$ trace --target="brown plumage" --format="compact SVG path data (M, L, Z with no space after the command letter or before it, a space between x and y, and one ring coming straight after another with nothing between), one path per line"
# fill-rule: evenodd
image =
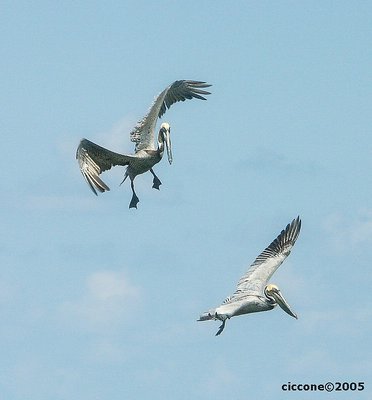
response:
M174 82L158 95L146 116L140 121L139 121L130 134L131 141L135 142L135 154L131 155L125 155L113 152L102 147L86 139L81 140L76 153L76 157L78 161L81 172L92 190L97 196L97 191L102 193L111 189L107 186L98 175L114 166L127 166L126 172L122 184L128 176L131 179L132 197L129 208L136 208L139 201L134 189L134 180L137 175L150 171L153 176L153 188L159 189L161 182L152 169L162 158L166 147L169 163L172 163L172 156L170 136L170 127L168 123L163 123L160 128L156 148L154 141L154 135L157 119L161 117L171 105L177 102L195 98L203 100L207 99L201 95L207 95L211 93L203 89L212 86L204 82L185 80L180 80Z

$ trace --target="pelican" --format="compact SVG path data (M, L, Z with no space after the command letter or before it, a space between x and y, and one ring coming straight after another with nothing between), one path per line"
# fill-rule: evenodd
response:
M137 175L150 171L153 176L153 188L159 189L161 182L154 172L153 167L162 159L165 147L166 148L169 164L172 164L172 153L170 137L170 128L169 124L165 122L161 124L157 140L157 147L155 147L154 138L154 133L157 121L174 103L188 99L196 98L202 100L207 100L201 95L208 95L211 93L203 89L212 86L204 82L189 80L177 80L160 93L155 100L147 114L138 123L130 133L130 140L135 143L135 154L131 155L124 155L110 151L86 139L82 139L77 149L76 156L82 174L95 195L97 195L97 190L102 193L111 189L102 181L99 175L113 166L127 166L122 184L129 176L131 183L132 197L129 208L136 208L139 201L134 188L134 180Z
M297 319L297 315L293 312L277 286L273 284L267 284L272 275L289 255L295 243L301 228L301 219L298 217L289 224L286 227L270 245L257 257L248 270L241 278L238 283L237 288L234 294L226 298L222 305L216 308L202 314L197 321L215 320L219 320L223 322L215 336L220 335L225 327L226 321L232 317L250 313L272 310L277 304L289 315Z

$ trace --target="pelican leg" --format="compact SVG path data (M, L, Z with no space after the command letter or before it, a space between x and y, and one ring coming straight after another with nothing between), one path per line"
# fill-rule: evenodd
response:
M128 171L126 171L125 175L121 183L119 184L122 185L124 183L128 176L129 176Z
M224 319L220 327L219 328L219 329L215 336L217 336L221 334L225 327L226 319Z
M159 187L162 183L158 177L157 177L152 168L151 167L150 171L152 174L154 178L153 179L153 184L152 188L158 189L159 191Z
M139 201L139 199L136 194L134 188L134 183L132 179L131 181L131 186L133 194L132 197L129 207L130 208L137 208L137 205Z

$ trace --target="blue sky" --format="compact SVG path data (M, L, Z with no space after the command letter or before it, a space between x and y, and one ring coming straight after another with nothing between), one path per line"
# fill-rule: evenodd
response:
M175 1L49 2L3 1L0 7L1 74L2 188L1 212L0 327L0 399L28 400L157 399L295 398L280 388L283 383L367 382L364 392L332 393L303 393L296 398L367 399L372 394L371 303L372 212L371 77L372 6L370 2L292 1L179 2ZM128 135L137 120L143 116L157 94L176 79L204 80L214 85L207 102L193 101L174 105L162 119L172 125L173 165L164 160L154 168L163 183L159 192L151 189L152 176L146 173L135 180L140 201L138 210L128 209L131 194L128 182L119 187L124 171L119 168L103 174L112 191L95 198L79 173L74 152L82 136L123 154L134 151ZM201 312L216 306L235 289L235 284L253 260L297 214L303 219L302 232L291 255L273 277L299 318L298 322L279 310L231 319L221 337L214 337L219 322L195 322Z

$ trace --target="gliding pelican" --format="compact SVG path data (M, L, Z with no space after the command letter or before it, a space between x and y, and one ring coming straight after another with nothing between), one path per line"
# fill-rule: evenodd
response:
M137 204L139 200L135 192L133 181L137 175L150 171L153 176L153 188L159 189L161 182L155 174L152 167L161 160L166 146L168 161L172 164L172 154L170 136L170 127L168 123L162 123L159 132L156 149L154 142L154 132L156 125L157 119L161 117L171 105L177 102L195 98L203 100L207 99L201 95L207 95L211 93L202 89L212 86L204 82L188 80L178 80L173 83L158 95L146 116L138 122L130 134L131 141L136 143L135 148L135 154L131 155L124 155L110 151L86 139L81 140L76 153L76 157L79 163L80 170L93 192L97 195L97 190L100 192L110 191L109 187L100 179L99 175L104 171L108 170L113 166L127 166L126 172L122 184L129 176L131 183L132 194L133 193L129 208L137 208Z
M289 315L297 319L297 315L293 312L276 285L266 283L290 253L298 237L301 227L301 220L297 216L279 235L255 260L246 273L239 281L235 293L231 296L227 297L221 306L204 313L200 317L197 321L215 320L219 320L223 322L215 336L217 336L221 334L225 326L226 320L234 316L255 312L272 310L277 304Z

